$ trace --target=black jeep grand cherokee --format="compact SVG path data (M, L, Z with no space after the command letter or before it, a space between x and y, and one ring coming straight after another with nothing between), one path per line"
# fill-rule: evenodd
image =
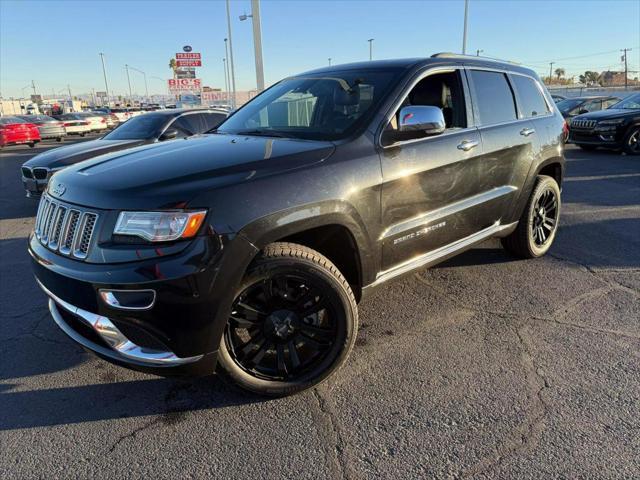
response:
M428 59L378 61L325 68L284 79L246 104L210 135L108 154L74 165L54 175L41 201L29 247L37 280L49 297L50 312L60 328L81 345L114 363L158 374L211 374L217 366L244 388L264 394L283 395L306 389L328 377L344 363L354 343L357 330L357 302L392 278L438 263L490 237L501 237L504 247L521 258L543 256L551 246L558 227L563 166L563 119L534 72L511 63L440 53Z

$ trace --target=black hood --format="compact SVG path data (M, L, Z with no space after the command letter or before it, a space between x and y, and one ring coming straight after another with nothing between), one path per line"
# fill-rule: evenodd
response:
M168 208L184 205L198 194L204 191L228 185L252 180L309 165L326 159L334 150L334 145L330 142L215 134L192 137L188 139L148 145L102 156L65 169L55 174L49 185L63 184L64 194L59 198L72 203L101 209L149 209Z
M23 165L33 168L34 167L46 167L50 169L62 168L99 155L144 144L147 140L108 140L98 139L85 142L80 142L69 145L51 149L35 156Z
M578 119L583 120L600 120L622 118L640 116L640 110L636 109L621 109L610 108L602 110L583 114L572 118L574 120Z

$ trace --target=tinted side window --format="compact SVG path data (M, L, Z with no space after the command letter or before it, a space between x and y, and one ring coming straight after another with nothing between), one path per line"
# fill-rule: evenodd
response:
M194 126L189 120L190 115L185 115L176 119L168 128L174 128L178 130L180 136L190 136L195 133Z
M531 78L519 75L512 75L511 77L517 91L520 104L521 115L523 118L527 118L544 115L548 113L548 108L542 94L535 81Z
M203 115L206 126L206 131L216 127L226 118L226 115L219 113L204 113Z
M486 125L504 122L517 119L513 93L507 80L506 75L502 73L476 70L471 70L471 77L473 82L475 94L475 100L480 118L480 123Z
M603 101L603 108L608 108L615 104L619 102L619 99L617 98L613 98Z

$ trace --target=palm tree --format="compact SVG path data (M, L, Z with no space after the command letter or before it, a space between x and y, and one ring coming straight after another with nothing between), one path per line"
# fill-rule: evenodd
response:
M593 83L593 84L597 83L599 79L599 75L598 72L592 71L589 71L585 72L585 77L587 81L587 83Z
M175 80L176 74L177 64L175 58L171 58L169 62L169 67L172 71L173 73L173 77Z
M554 72L557 77L557 78L559 81L561 77L565 75L565 70L562 68L557 68Z

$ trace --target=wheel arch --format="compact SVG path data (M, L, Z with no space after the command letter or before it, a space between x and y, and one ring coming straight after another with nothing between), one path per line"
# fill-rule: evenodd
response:
M369 274L373 271L371 245L364 223L353 207L345 202L330 202L314 205L309 205L299 208L284 210L259 219L242 229L240 233L260 251L269 244L275 242L290 242L300 244L316 250L335 264L350 284L357 300L361 298L362 287L369 281Z

